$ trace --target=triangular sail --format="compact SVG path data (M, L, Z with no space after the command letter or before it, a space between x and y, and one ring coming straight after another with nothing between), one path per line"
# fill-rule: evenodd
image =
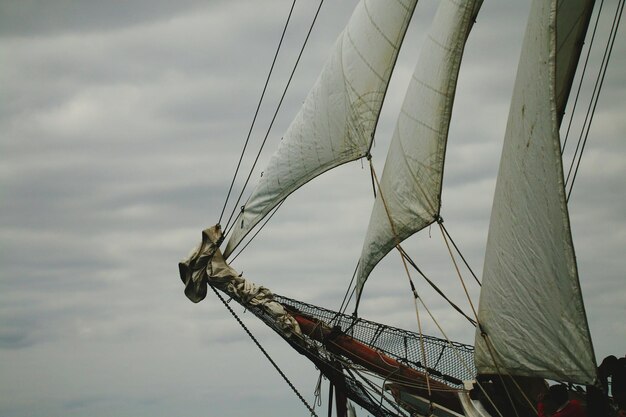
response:
M226 258L256 224L291 193L313 178L330 169L342 164L365 156L369 151L382 104L397 56L417 0L362 0L356 8L347 26L337 40L333 51L317 81L307 97L300 111L285 134L278 150L272 157L257 186L237 219L224 254Z
M359 264L357 290L359 294L366 279L376 264L398 243L435 221L439 213L444 157L459 68L466 41L483 0L461 1L443 0L439 7L414 72L399 116L386 161L379 192L376 198Z
M593 4L593 0L535 0L532 6L521 55L506 132L491 216L478 315L480 326L476 334L476 364L480 373L503 373L590 384L595 378L595 361L580 288L566 202L558 129L562 112L568 93Z

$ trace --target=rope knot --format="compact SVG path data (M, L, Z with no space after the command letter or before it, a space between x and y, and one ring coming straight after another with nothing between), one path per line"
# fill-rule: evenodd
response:
M478 328L482 337L486 338L488 335L486 331L480 322L479 324L478 322Z

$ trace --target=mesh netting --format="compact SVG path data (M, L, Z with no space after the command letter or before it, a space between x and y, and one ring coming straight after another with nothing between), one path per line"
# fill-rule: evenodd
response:
M282 304L326 323L338 326L347 334L370 347L374 348L410 367L418 370L425 369L420 342L420 336L416 333L401 329L339 313L333 311L278 295L274 295L275 300ZM472 346L454 342L449 343L445 340L425 335L423 339L429 374L439 380L455 388L462 388L462 380L470 380L475 378L476 370L474 366L473 355L474 350Z
M288 309L325 323L336 328L360 342L384 354L413 369L424 370L420 344L420 336L415 333L347 315L278 295L274 295L274 300L282 304ZM427 358L429 375L454 389L461 389L463 380L473 379L476 373L473 363L473 347L428 336L423 336L424 348ZM344 366L339 369L344 378L345 393L350 399L376 417L408 416L407 412L386 395L381 395L382 385L377 386L371 379L363 377L358 371L358 366ZM298 351L309 359L324 373L337 369L337 358L328 355L315 340L311 339L305 344L299 343L297 339L286 337L273 318L261 308L247 304L246 308L279 334ZM344 364L351 362L343 357Z

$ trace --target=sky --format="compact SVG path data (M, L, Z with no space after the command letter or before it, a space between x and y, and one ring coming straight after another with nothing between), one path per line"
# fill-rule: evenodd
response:
M202 230L217 222L290 6L290 1L69 1L0 1L0 376L0 416L287 416L309 414L215 296L195 305L184 296L177 265L200 240ZM499 156L529 2L486 1L466 46L450 130L441 209L446 226L480 277ZM626 250L626 36L621 25L569 207L582 289L597 359L626 353ZM233 266L252 280L279 294L337 310L357 261L373 201L368 168L358 160L328 173L295 192ZM328 50L351 14L355 1L326 1L252 179L253 183L317 77ZM377 267L367 284L359 313L365 318L416 331L412 299L397 256L391 255ZM389 88L372 153L380 173L399 106L437 2L433 0L422 0L418 5ZM314 1L297 5L249 147L258 149L314 12ZM404 247L425 272L465 309L469 308L438 230L434 226L408 240ZM319 372L240 306L233 308L311 404ZM472 344L474 331L421 281L417 289L451 339ZM583 120L589 89L583 89L575 120ZM593 53L587 73L595 76L602 50ZM597 42L606 42L608 20L602 19ZM425 333L441 336L433 323L425 320ZM477 302L478 289L469 281L470 296ZM253 151L243 163L243 173L250 169ZM605 10L614 11L617 0L605 1ZM563 158L571 160L571 143Z

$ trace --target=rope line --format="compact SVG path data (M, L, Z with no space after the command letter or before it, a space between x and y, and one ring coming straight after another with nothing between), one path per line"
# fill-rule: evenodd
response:
M331 321L331 323L336 321L340 314L344 314L351 299L356 289L356 284L353 288L352 286L358 270L359 262L357 264L352 275L352 277L345 294L339 309L337 313ZM352 291L349 290L352 288Z
M379 192L379 194L389 221L391 229L396 241L396 247L401 257L404 268L412 291L414 307L418 326L419 336L419 343L422 354L423 362L428 391L428 396L430 411L433 409L432 396L430 380L430 376L424 344L422 328L417 301L419 297L414 284L411 278L410 272L407 265L407 262L400 249L400 241L386 201L383 193L376 173L371 158L369 160L372 174Z
M325 354L333 360L331 361L326 361L329 367L339 372L346 370L351 378L356 380L353 371L370 386L369 390L377 396L383 391L382 386L377 386L360 374L364 373L374 377L386 381L395 374L397 370L383 374L383 369L379 368L377 364L364 358L361 359L373 368L377 368L381 371L380 375L359 365L355 364L345 357L338 353L324 349ZM418 383L410 383L407 381L403 381L402 384L408 387L412 387L425 389L426 385ZM340 345L329 339L327 343L332 344L337 349L343 352L351 353ZM396 404L392 402L385 396L385 400L396 408L397 411L405 411L399 409ZM449 389L433 389L433 391L459 391L455 389L451 388ZM294 335L294 337L299 337L305 344L307 341L303 336ZM340 363L342 366L337 366L332 362ZM382 360L387 363L381 356ZM362 388L367 389L364 385Z
M362 387L368 394L371 400L373 401L373 392L377 395L381 394L381 398L383 398L389 405L393 407L396 412L401 416L405 417L409 417L405 410L399 407L385 392L384 387L379 387L372 381L362 375L364 373L377 378L380 379L380 376L369 372L358 371L352 368L348 368L347 371L351 378L358 382L356 376L362 379L365 384L360 383ZM391 411L387 405L378 404L379 406L389 413L391 413Z
M432 288L458 312L464 317L465 317L475 328L477 324L475 320L470 317L459 307L447 297L443 291L438 288L436 284L429 279L410 257L402 247L400 247L401 252L407 259L409 263L427 282Z
M280 207L281 207L285 200L282 200L273 210L273 212L265 219L263 223L256 231L253 235L248 241L239 251L236 255L232 257L230 261L231 263L243 252L266 225L276 213Z
M273 366L301 401L311 413L312 416L318 417L313 408L308 403L288 378L282 371L250 331L230 306L213 285L209 284L210 287L222 302L227 309L240 325Z
M594 27L590 41L585 61L579 82L575 99L573 105L564 141L561 150L562 155L565 149L574 117L578 101L586 71L591 52L600 18L602 9L603 8L604 0L602 0L599 7L595 22Z
M496 369L499 378L501 382L506 394L509 401L517 417L519 417L519 414L504 380L503 375L499 366L496 360L495 354L492 350L492 346L495 349L492 345L490 340L487 334L481 329L480 333L484 340L489 352L489 354Z
M569 181L571 171L574 165L576 165L567 196L567 202L569 200L582 158L583 153L585 148L598 101L612 52L619 25L621 21L622 13L626 2L623 0L618 3L606 47L604 53L600 69L595 83L591 101L589 105L579 140L579 146L582 139L582 146L576 162L576 152L569 170L566 183ZM586 122L589 117L589 123ZM577 145L576 151L579 150Z
M465 265L479 286L483 286L482 285L480 281L461 252L449 233L445 227L444 223L443 225L443 221L442 219L439 223L442 229L443 230L455 249L463 261Z
M424 299L419 298L420 302L440 332L447 342L450 347L454 346L452 342L437 320L432 313L423 300ZM482 392L496 411L500 417L504 417L498 408L495 404L493 400L478 380L476 382ZM460 363L469 371L473 372L473 371L456 349L452 349L452 351L457 357Z
M220 224L233 188L237 176L254 126L270 80L281 47L285 36L286 31L290 21L296 1L294 0L292 4L276 51L267 77L251 124L235 171L219 218L218 224Z
M253 172L260 157L260 155L264 147L283 102L294 75L309 39L314 26L316 22L321 8L323 4L324 0L320 0L320 2L312 22L310 26L303 44L297 58L285 87L271 121L257 154L253 164L234 206L233 210L230 215L225 229L227 229L237 209L238 204L239 204Z
M454 266L469 303L476 320L478 322L478 316L475 308L468 291L461 273L459 269L455 258L453 254L445 234L443 230L442 223L438 222L444 240Z

